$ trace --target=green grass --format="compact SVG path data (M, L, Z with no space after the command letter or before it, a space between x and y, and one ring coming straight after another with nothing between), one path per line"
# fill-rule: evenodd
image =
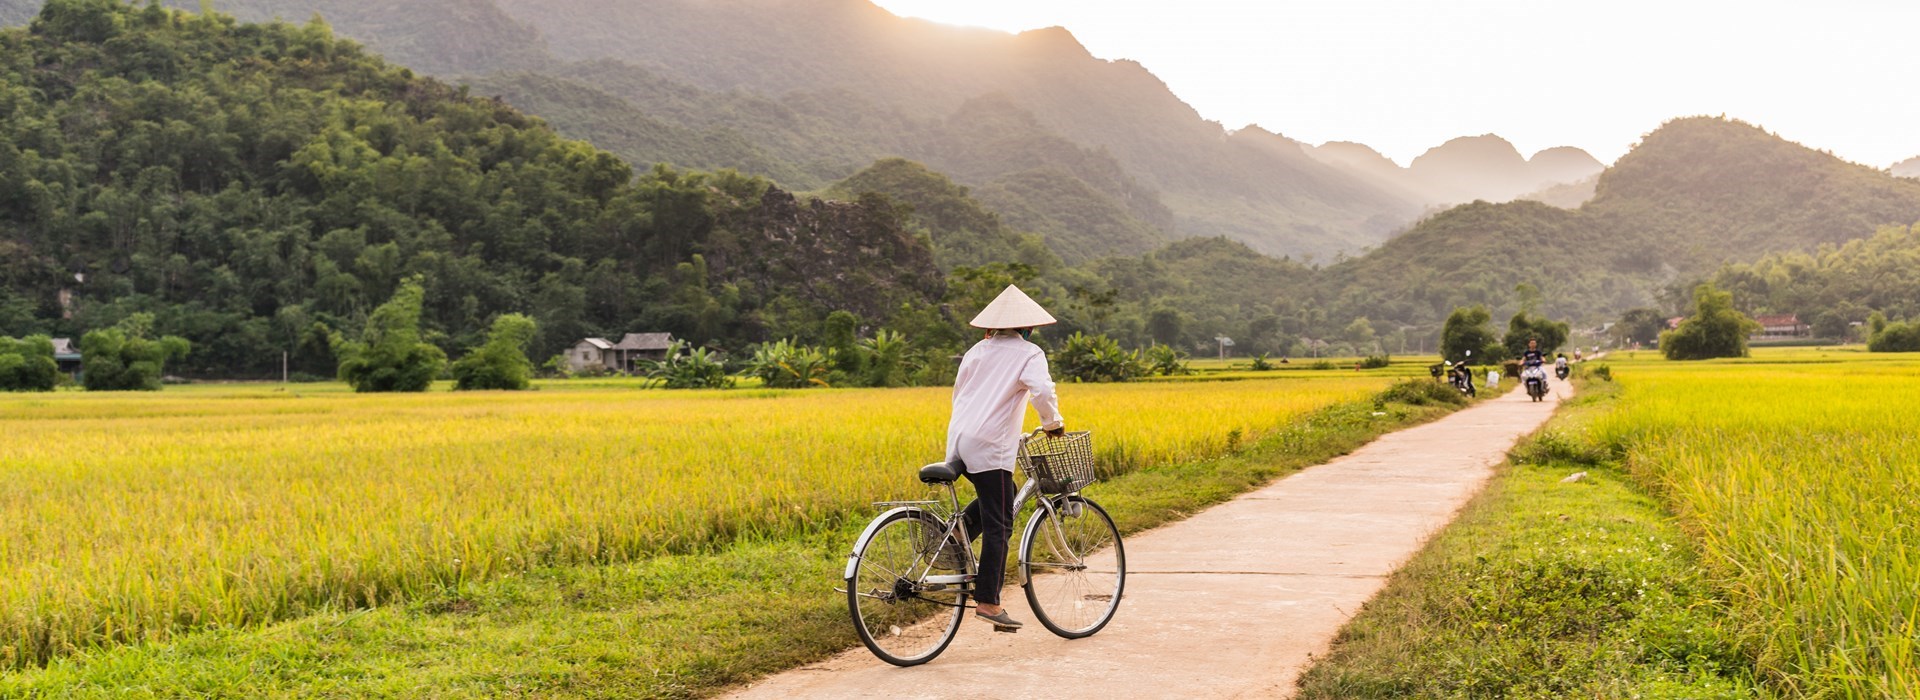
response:
M230 627L179 635L171 640L89 650L54 659L47 667L0 675L0 697L41 696L86 697L693 697L857 646L841 597L831 590L861 521L784 539L746 538L709 553L654 557L626 564L543 568L454 586L399 604L367 610L332 610L262 627ZM1231 434L1228 457L1145 467L1088 489L1129 533L1175 520L1288 473L1352 450L1378 435L1442 415L1453 407L1361 400L1310 412L1244 443ZM910 481L911 469L902 468L897 478Z
M1580 697L1721 698L1761 696L1726 614L1729 606L1699 565L1698 554L1686 535L1616 462L1614 454L1588 437L1587 425L1616 406L1617 390L1611 383L1593 382L1540 433L1523 443L1486 489L1343 629L1331 654L1312 667L1301 680L1302 698L1551 698ZM1562 478L1585 471L1586 480L1563 484Z

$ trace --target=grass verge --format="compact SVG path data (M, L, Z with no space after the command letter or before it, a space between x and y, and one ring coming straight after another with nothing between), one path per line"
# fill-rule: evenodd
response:
M1618 392L1611 382L1593 381L1540 433L1521 443L1490 485L1341 631L1332 651L1301 678L1301 698L1582 697L1709 698L1764 697L1727 621L1726 603L1701 571L1694 546L1654 499L1635 487L1613 451L1591 442L1583 426L1609 409ZM1575 483L1562 480L1581 471L1587 475Z
M654 557L629 564L545 568L455 587L408 603L369 610L327 612L264 627L223 629L183 635L169 642L118 647L59 658L43 668L0 675L0 697L652 697L696 697L857 646L841 597L831 591L862 521L826 531L780 539L742 539L713 553ZM1135 532L1186 516L1299 469L1351 451L1382 434L1436 418L1460 406L1445 388L1420 380L1393 387L1370 400L1341 404L1308 414L1246 445L1230 434L1225 458L1142 468L1090 488L1087 493L1107 507L1124 531Z

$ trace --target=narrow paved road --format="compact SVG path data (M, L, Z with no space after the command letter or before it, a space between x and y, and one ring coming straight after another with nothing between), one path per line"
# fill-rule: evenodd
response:
M1572 386L1556 381L1548 403L1532 403L1521 390L1428 424L1387 435L1349 455L1303 471L1190 518L1130 537L1126 542L1129 572L1125 599L1114 621L1098 635L1082 640L1059 639L1034 622L1020 590L1009 586L1004 597L1013 615L1030 623L1018 634L1000 634L970 617L949 650L930 664L904 669L886 665L860 647L816 664L776 675L733 692L738 698L948 698L978 696L1002 698L1281 697L1291 695L1298 676L1368 598L1476 493L1518 439L1538 428Z

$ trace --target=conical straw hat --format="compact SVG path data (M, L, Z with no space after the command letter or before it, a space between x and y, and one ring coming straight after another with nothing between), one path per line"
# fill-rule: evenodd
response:
M1016 286L1010 284L994 301L987 306L970 322L971 326L984 329L1018 329L1058 323L1047 311Z

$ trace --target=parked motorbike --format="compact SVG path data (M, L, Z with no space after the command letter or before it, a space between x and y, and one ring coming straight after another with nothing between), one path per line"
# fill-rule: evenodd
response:
M1471 398L1477 394L1472 378L1472 370L1462 362L1448 367L1447 376L1449 383L1455 388Z

